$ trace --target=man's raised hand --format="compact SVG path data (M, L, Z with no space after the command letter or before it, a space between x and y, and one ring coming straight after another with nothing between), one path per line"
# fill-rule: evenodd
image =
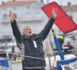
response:
M52 13L52 17L55 18L56 18L58 12L56 7L56 9L53 8Z
M9 11L9 17L12 22L14 22L14 13L11 11Z

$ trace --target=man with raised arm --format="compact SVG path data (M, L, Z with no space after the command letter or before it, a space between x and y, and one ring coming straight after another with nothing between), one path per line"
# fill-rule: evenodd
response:
M30 27L29 26L25 26L23 29L23 33L22 36L18 28L17 23L15 19L14 15L12 11L9 12L9 17L11 21L11 25L13 32L15 38L17 42L17 44L22 53L23 56L24 54L24 57L22 59L22 67L23 69L21 70L45 70L45 66L46 66L44 55L43 46L43 42L47 36L50 30L51 29L57 15L57 9L54 9L53 7L52 13L51 11L52 16L48 22L45 26L43 30L38 34L32 34L32 31ZM30 57L25 57L25 56L29 56Z

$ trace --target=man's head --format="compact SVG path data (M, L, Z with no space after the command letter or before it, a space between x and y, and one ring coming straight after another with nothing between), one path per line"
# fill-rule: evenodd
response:
M32 35L32 31L30 27L29 26L25 26L27 27L24 27L23 31L23 35L30 37Z

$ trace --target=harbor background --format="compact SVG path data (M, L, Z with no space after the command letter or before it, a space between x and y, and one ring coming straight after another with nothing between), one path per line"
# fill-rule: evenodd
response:
M77 0L65 0L65 1L63 0L0 0L0 52L4 52L9 53L19 54L20 56L21 52L17 46L16 41L13 35L12 30L10 23L10 20L8 14L9 16L9 11L11 10L13 11L15 15L15 19L17 20L18 26L20 30L21 34L22 34L23 27L28 25L29 26L32 28L33 33L39 33L44 27L48 21L49 19L46 15L41 9L41 7L49 3L54 1L58 3L61 7L73 21L77 24ZM54 41L52 33L53 34L50 30L50 33L46 39L43 44L44 46L45 55L47 66L48 69L46 70L50 69L49 68L49 56L51 59L51 65L56 67L56 64L57 60L61 60L59 55L56 54L56 60L53 58L55 57L53 53L52 53L54 51L55 52L57 51ZM68 59L73 58L77 56L77 35L71 36L72 37L66 37L68 36L64 35L62 31L54 24L52 28L54 29L57 39L60 36L58 35L62 35L64 36L64 40L63 47L66 43L67 45L67 42L70 42L71 44L76 50L72 50L74 51L70 54L65 55L65 59ZM22 70L22 65L20 59L16 62L15 63L13 60L12 65L13 70ZM72 34L73 34L77 33L77 30L76 30L71 33ZM51 53L49 54L47 53L49 52ZM56 63L55 64L55 65L52 64ZM21 3L19 2L21 1ZM67 35L69 36L69 34ZM49 51L53 51L51 52Z

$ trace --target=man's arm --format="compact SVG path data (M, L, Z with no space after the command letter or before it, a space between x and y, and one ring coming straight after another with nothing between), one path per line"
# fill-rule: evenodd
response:
M47 36L49 32L53 25L55 19L57 15L57 9L53 10L55 9L53 7L52 13L52 17L45 26L43 30L41 32L43 39L44 40Z
M17 42L21 43L21 34L19 30L15 19L14 22L11 22L11 26L13 31L13 34Z
M50 31L50 30L52 27L55 19L52 17L45 26L43 30L42 29L41 33L43 37L43 41L45 39Z
M13 32L14 35L16 40L17 40L17 42L21 43L21 34L19 30L17 24L15 19L14 21L14 13L13 15L12 11L9 12L9 17L11 21L11 24Z

